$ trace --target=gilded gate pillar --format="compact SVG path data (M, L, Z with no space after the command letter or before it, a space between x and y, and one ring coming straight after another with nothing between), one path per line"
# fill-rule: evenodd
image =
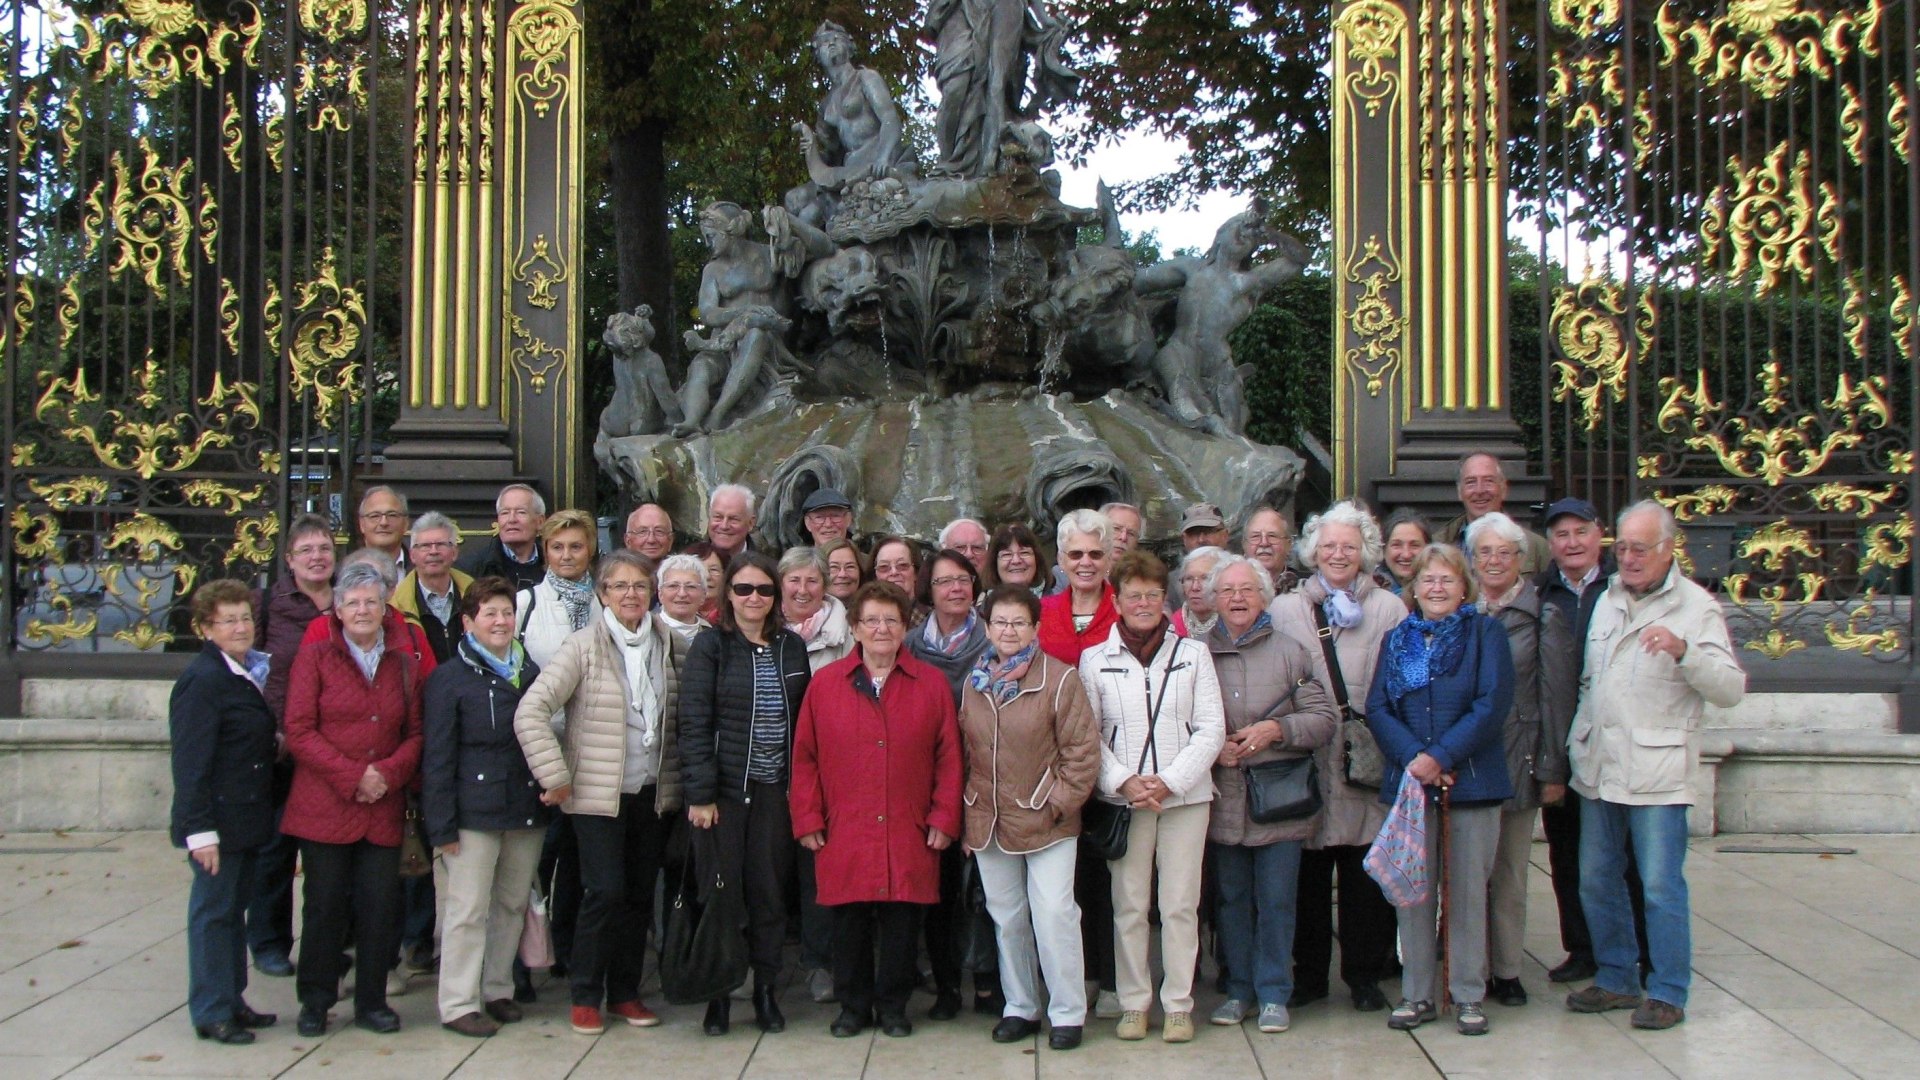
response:
M1505 302L1506 182L1504 39L1506 14L1503 0L1353 0L1337 3L1334 21L1334 238L1336 286L1335 489L1386 505L1455 506L1456 458L1470 450L1489 450L1508 462L1515 503L1539 497L1539 486L1522 478L1525 456L1508 405Z
M578 367L581 128L581 42L577 0L533 0L508 6L487 0L417 0L413 60L414 153L408 241L408 330L403 352L400 419L394 426L384 476L422 500L472 518L490 518L493 494L509 478L531 480L554 506L583 506L593 490L579 431L584 398Z

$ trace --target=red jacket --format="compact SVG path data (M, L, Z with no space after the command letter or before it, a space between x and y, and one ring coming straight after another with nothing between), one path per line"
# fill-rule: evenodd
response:
M1104 643L1118 619L1113 587L1103 583L1101 600L1087 629L1076 633L1074 626L1071 589L1065 590L1042 599L1042 612L1037 635L1041 649L1055 659L1070 666L1077 666L1082 652L1091 647Z
M939 900L940 854L927 846L928 825L956 839L961 831L962 754L952 694L943 674L902 650L876 702L867 689L864 665L859 651L820 669L812 679L797 720L791 763L790 807L795 838L824 830L827 840L815 858L820 905L886 901L932 904Z
M295 660L290 676L284 723L288 750L296 765L282 825L282 832L296 838L342 844L364 840L383 847L400 845L407 785L415 778L422 750L421 691L434 661L397 613L390 610L384 625L386 646L371 684L347 648L337 616L315 619ZM373 804L357 802L353 795L368 765L374 766L388 783L387 795Z

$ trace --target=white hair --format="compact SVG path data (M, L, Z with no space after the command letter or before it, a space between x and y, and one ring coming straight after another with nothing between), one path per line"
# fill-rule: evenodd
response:
M501 512L504 496L511 492L518 491L524 491L530 496L532 513L536 516L543 517L547 515L547 507L544 499L537 490L527 483L513 483L502 487L496 496L495 505L496 516Z
M1217 560L1230 554L1226 549L1212 545L1203 545L1186 552L1173 576L1176 580L1182 577L1188 568L1202 561L1210 559Z
M1362 573L1369 573L1380 564L1385 544L1379 526L1372 514L1350 501L1342 501L1319 514L1311 516L1302 530L1294 551L1296 561L1305 569L1317 571L1317 548L1320 529L1326 525L1346 525L1359 531L1362 541L1361 550Z
M1102 549L1111 548L1113 532L1112 521L1103 514L1087 509L1076 509L1062 516L1056 529L1056 547L1065 551L1069 536L1077 533L1095 536Z
M1218 608L1215 595L1219 579L1229 567L1245 565L1252 571L1261 594L1261 607L1268 607L1275 598L1275 589L1271 575L1263 565L1244 556L1222 551L1220 556L1208 573L1203 589L1208 603ZM1195 554L1204 549L1196 549Z
M708 511L711 515L714 506L723 495L732 495L740 498L744 501L746 516L754 517L755 507L755 497L753 492L744 485L728 483L720 485L714 489L709 498L708 505Z
M409 531L409 544L415 543L423 532L446 530L457 545L459 538L458 526L444 514L437 511L427 511L414 520Z
M1482 537L1490 536L1509 542L1524 553L1527 546L1527 537L1525 531L1507 515L1501 512L1489 512L1469 524L1464 534L1464 548L1470 552L1478 546Z
M338 572L335 584L336 590L343 596L351 592L369 587L376 588L383 603L388 599L395 584L390 559L383 568L379 561L362 557L357 552L344 562Z
M983 523L975 519L963 517L950 522L939 532L936 543L936 548L943 549L950 547L949 541L954 531L964 525L971 525L979 529L983 536L990 536L990 532L986 528Z
M1653 499L1647 499L1635 503L1620 511L1616 519L1616 536L1630 518L1639 515L1652 515L1657 518L1660 528L1660 541L1676 540L1678 533L1678 527L1672 511L1665 505Z
M1139 507L1131 503L1115 501L1104 504L1098 509L1101 514L1109 515L1116 510L1123 510L1130 511L1137 515L1143 516L1142 512Z
M699 559L692 555L683 553L676 553L669 556L660 563L656 576L662 584L666 575L675 572L691 573L704 594L706 590L706 568Z

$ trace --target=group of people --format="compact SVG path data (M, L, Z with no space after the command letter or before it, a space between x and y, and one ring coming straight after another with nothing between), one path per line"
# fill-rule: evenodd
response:
M201 1037L239 1044L276 1019L246 1006L248 968L297 978L300 1033L321 1035L350 976L356 1025L383 1033L400 1027L387 998L436 961L442 1026L478 1038L520 1019L536 992L518 957L531 899L543 897L576 1032L661 1022L640 995L661 876L739 891L755 1027L781 1032L780 980L791 921L809 996L840 1005L831 1033L910 1035L909 995L930 977L937 1021L962 1012L965 974L998 1042L1079 1046L1090 1012L1133 1041L1158 1024L1165 1042L1192 1041L1203 925L1211 925L1220 1002L1206 1021L1284 1033L1296 1009L1328 997L1334 940L1353 1006L1409 1030L1450 1009L1463 1035L1489 1031L1485 1001L1520 1007L1528 859L1536 812L1544 812L1565 959L1548 973L1580 1013L1632 1008L1635 1027L1663 1029L1683 1020L1691 966L1684 856L1702 706L1733 704L1745 687L1715 600L1674 566L1675 519L1654 501L1621 510L1609 550L1598 509L1576 498L1551 504L1542 537L1508 516L1498 460L1472 454L1461 461L1462 514L1443 525L1342 501L1293 529L1277 509L1249 514L1237 547L1217 506L1186 507L1176 568L1142 546L1143 514L1124 503L1067 513L1054 529L1052 569L1031 527L956 519L929 546L898 535L855 540L852 501L824 488L802 504L810 544L775 554L754 548L754 495L735 484L711 492L703 536L685 547L666 509L649 503L627 517L619 548L599 553L597 522L516 483L499 492L495 529L458 557L459 528L380 486L362 495L359 548L337 562L332 523L306 514L284 529L285 572L263 592L228 579L200 586L191 613L206 646L173 691L174 840L190 854L190 1014ZM1416 889L1382 871L1382 850L1397 834L1431 881ZM705 1004L704 1032L728 1033L734 992ZM292 959L291 894L297 859L304 903L297 968ZM1424 833L1396 832L1411 807L1427 816ZM432 863L403 878L408 845Z

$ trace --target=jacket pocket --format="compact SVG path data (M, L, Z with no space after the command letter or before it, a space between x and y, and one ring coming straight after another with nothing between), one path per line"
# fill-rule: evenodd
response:
M463 813L492 814L505 813L508 805L508 780L503 776L497 776L490 772L472 774L463 778L459 793L460 809Z
M1028 799L1024 801L1016 800L1016 804L1023 809L1031 810L1040 809L1046 805L1057 782L1053 769L1049 767L1044 769Z
M1690 762L1688 730L1681 728L1657 728L1637 727L1631 730L1632 745L1628 776L1629 793L1646 794L1676 791L1686 787Z

